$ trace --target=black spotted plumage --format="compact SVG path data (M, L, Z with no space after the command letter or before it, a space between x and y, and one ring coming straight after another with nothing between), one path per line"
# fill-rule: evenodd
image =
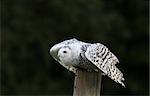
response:
M51 55L53 56L56 61L57 61L63 66L69 70L75 73L76 73L77 68L81 68L89 70L96 70L94 69L101 71L106 75L116 82L122 84L120 85L125 86L123 82L122 81L124 80L122 72L114 65L120 62L119 61L117 58L107 47L100 43L93 43L95 44L87 43L83 42L76 39L71 39L59 43L53 46L50 50ZM64 50L61 54L61 51L59 51L64 49L65 51L65 47L67 49L65 53ZM59 53L59 57L58 55ZM70 52L67 52L68 51ZM68 53L70 54L67 54Z
M93 44L90 46L88 48L85 54L85 55L89 61L90 61L109 77L115 81L116 82L122 84L122 86L125 86L123 82L121 81L124 80L123 75L119 69L114 65L120 62L119 61L116 56L112 53L110 51L107 47L99 43L96 44Z

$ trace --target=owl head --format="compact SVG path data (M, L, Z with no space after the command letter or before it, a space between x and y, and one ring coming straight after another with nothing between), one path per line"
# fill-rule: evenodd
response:
M69 47L63 46L65 47L61 47L58 51L57 57L58 57L60 61L66 64L68 63L72 63L70 61L72 57L72 51L70 47Z
M80 50L78 46L78 43L79 41L75 39L69 39L71 40L67 40L62 42L55 45L50 49L50 53L54 59L60 63L62 63L66 65L68 64L72 64L70 63L74 64L78 61L75 60L77 60L80 52L79 53Z

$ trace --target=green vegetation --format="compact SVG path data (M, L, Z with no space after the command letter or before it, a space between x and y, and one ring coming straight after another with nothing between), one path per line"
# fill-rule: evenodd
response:
M48 49L55 44L66 39L72 38L76 38L83 41L90 42L99 42L105 45L119 58L120 62L117 66L124 74L125 79L126 89L119 85L114 82L107 77L103 77L102 84L102 88L101 95L111 95L115 94L126 95L148 95L149 93L148 89L149 83L149 60L148 56L149 44L148 20L149 16L148 11L149 0L3 0L1 4L2 9L1 10L3 14L1 17L2 28L1 37L1 86L1 94L9 95L14 94L12 95L18 94L19 95L28 94L33 95L37 94L54 95L56 94L61 95L72 95L74 78L73 74L69 72L54 60L48 53Z

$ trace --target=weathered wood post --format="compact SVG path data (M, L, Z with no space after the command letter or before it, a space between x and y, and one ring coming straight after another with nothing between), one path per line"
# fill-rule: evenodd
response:
M89 72L85 70L79 69L77 71L77 75L75 76L74 85L74 89L73 96L100 96L101 82L102 77L101 72L96 72L92 71L94 72Z

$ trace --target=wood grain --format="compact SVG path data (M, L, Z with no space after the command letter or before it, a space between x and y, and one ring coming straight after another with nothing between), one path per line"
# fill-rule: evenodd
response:
M101 83L102 75L101 77L101 72L89 72L85 70L78 69L77 72L76 77L75 75L74 85L74 89L73 96L100 96Z

